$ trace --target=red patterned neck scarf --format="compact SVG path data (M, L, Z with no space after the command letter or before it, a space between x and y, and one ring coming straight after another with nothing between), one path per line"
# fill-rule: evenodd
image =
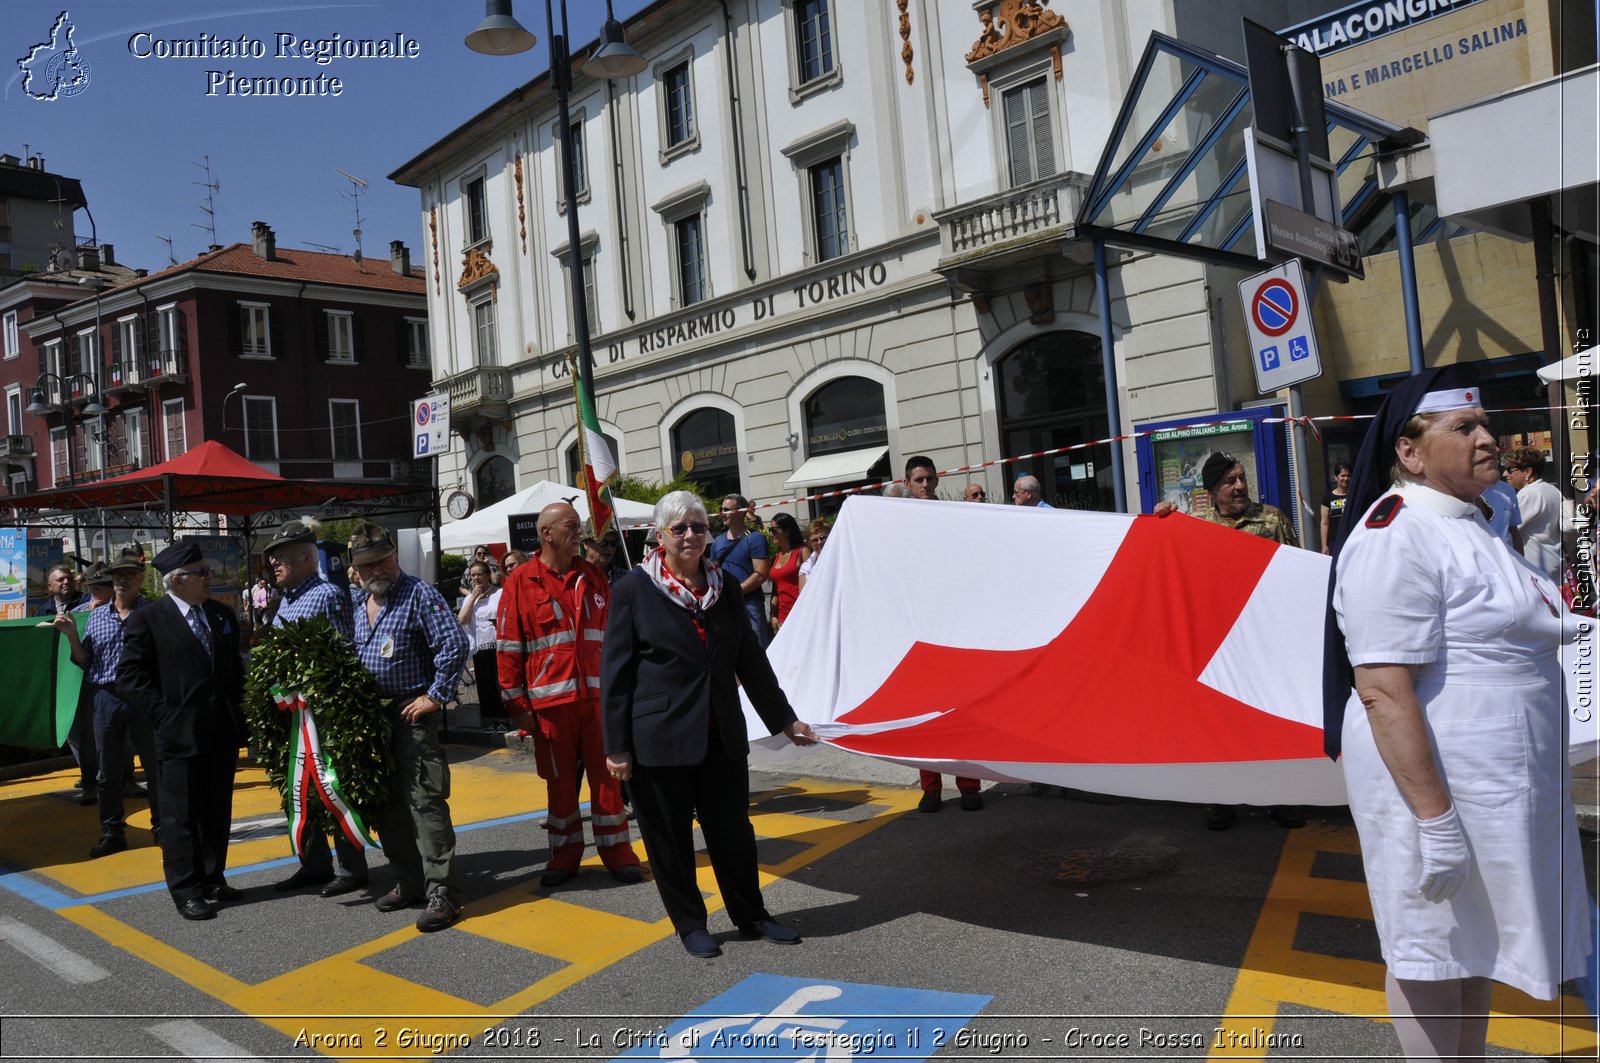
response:
M663 549L658 547L647 556L642 565L656 587L670 599L695 615L696 620L713 606L720 596L722 585L722 577L719 564L706 557L701 561L708 585L704 591L698 593L672 573L665 563Z

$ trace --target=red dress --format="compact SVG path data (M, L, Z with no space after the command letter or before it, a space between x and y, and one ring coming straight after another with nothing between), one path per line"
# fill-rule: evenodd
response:
M775 619L781 624L786 618L799 592L799 568L803 559L801 550L797 549L789 552L788 561L782 564L774 563L769 570L769 577L774 585Z

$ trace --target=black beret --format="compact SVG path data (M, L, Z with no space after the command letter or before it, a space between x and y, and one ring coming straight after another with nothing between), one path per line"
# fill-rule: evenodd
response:
M203 558L200 548L194 541L186 539L172 544L155 555L152 564L163 576L179 568L201 562Z
M1204 463L1201 470L1201 482L1203 489L1209 492L1213 491L1232 468L1240 463L1235 457L1227 453L1219 451L1211 454Z

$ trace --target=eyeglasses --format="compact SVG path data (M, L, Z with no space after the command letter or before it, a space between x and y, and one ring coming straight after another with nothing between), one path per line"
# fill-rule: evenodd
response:
M668 526L667 531L677 538L683 538L690 534L703 535L709 531L709 526L701 522L687 522Z
M195 569L181 570L173 574L177 577L199 577L208 579L212 577L212 572L210 568L206 567Z

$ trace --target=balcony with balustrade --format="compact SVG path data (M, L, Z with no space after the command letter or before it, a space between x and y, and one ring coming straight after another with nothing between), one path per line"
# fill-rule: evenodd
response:
M1001 274L1042 259L1067 257L1080 266L1092 260L1092 247L1078 238L1074 222L1089 182L1088 175L1069 171L954 207L934 215L940 226L941 257L938 269L958 287L971 291L982 291L998 286Z
M450 422L452 430L461 433L509 420L512 391L511 370L501 367L478 366L435 382L435 389L447 389L450 400Z

